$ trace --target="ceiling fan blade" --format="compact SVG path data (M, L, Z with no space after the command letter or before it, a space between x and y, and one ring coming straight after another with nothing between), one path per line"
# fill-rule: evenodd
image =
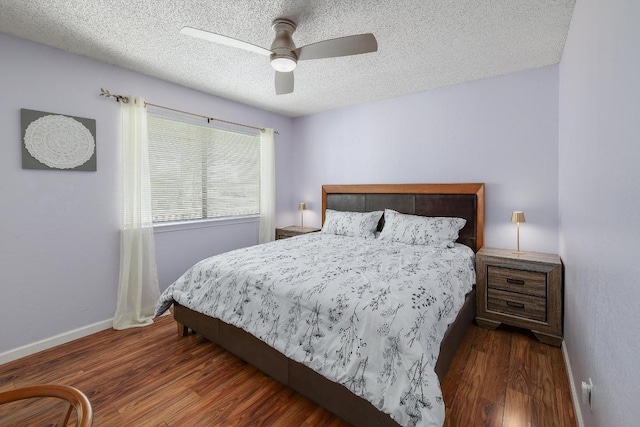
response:
M304 60L326 58L353 55L373 52L377 51L377 41L374 35L370 33L355 35L327 40L303 46L294 50L299 60Z
M275 87L277 95L281 95L285 94L292 93L294 89L294 76L293 72L281 72L275 71Z
M183 27L180 31L182 34L210 41L221 44L246 50L267 56L271 55L271 51L256 45L229 37L198 29L190 27Z

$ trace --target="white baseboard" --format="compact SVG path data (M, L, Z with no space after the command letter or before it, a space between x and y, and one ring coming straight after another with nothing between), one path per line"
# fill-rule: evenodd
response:
M1 353L0 354L0 365L4 364L35 353L75 340L112 327L113 319L108 319L103 321L92 324L36 342Z
M581 393L578 393L575 384L569 358L568 353L566 346L566 341L562 341L562 350L564 361L565 363L569 381L574 409L575 414L578 427L584 427L584 423L581 411Z

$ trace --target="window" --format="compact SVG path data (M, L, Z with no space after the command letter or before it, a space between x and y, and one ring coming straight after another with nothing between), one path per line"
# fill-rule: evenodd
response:
M260 136L215 128L204 124L197 124L169 117L148 113L149 156L153 222L181 221L258 214L260 199Z

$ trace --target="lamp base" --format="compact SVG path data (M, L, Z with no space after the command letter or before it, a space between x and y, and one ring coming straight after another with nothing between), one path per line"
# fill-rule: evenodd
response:
M521 251L517 250L519 251L512 251L513 254L522 255L522 254L526 254L526 252L525 251Z

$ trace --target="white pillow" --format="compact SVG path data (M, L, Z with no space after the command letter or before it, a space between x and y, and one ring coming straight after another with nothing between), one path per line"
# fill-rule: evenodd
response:
M325 221L321 233L355 237L370 238L375 238L375 233L379 221L383 213L382 211L376 211L363 213L359 212L338 211L326 209L325 214Z
M453 247L453 243L458 239L459 233L466 223L465 219L453 217L428 217L404 214L389 209L385 209L384 214L385 221L383 229L380 234L379 239L393 241L415 245L427 245L441 247Z

